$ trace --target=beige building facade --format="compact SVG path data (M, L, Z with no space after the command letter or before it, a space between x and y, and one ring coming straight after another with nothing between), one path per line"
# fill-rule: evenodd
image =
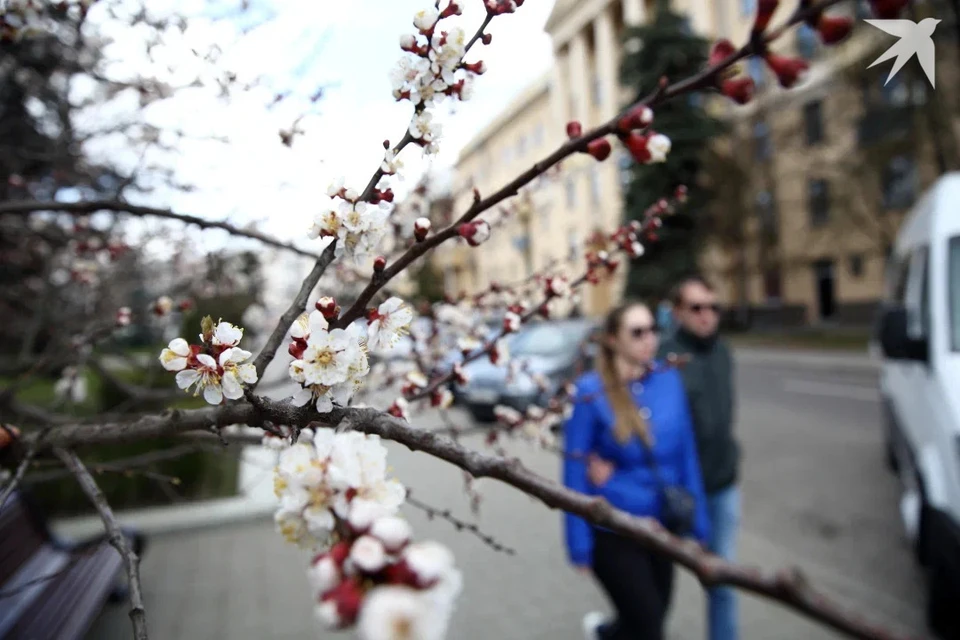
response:
M865 31L861 22L852 41L825 53L808 27L790 35L773 47L777 52L806 57L812 66L803 85L785 92L758 59L741 66L758 84L758 98L742 108L720 97L708 103L711 111L731 124L730 134L717 142L718 152L740 173L737 181L720 173L710 178L727 189L726 198L718 197L709 215L722 217L726 232L704 247L701 268L717 286L723 303L754 324L795 325L822 322L867 323L882 292L886 248L911 200L940 173L929 144L917 146L917 131L924 126L922 113L931 95L919 96L923 83L908 79L905 89L882 88L887 66L866 77L851 75L883 38ZM565 123L576 118L586 130L615 116L631 96L618 82L624 28L651 20L656 0L558 0L545 26L553 42L554 63L550 73L535 82L462 150L455 171L456 211L469 207L474 186L483 195L492 193L558 147L565 138ZM512 212L499 222L491 240L477 248L451 244L440 249L436 264L445 271L447 293L480 291L494 282L511 283L555 261L564 262L570 274L583 273L585 240L594 229L613 230L623 218L622 180L630 159L615 141L613 157L601 163L582 153L565 159L560 167L513 198ZM688 17L691 28L711 40L723 37L740 44L748 39L756 4L750 0L674 0L674 8ZM612 280L585 290L580 311L591 316L601 315L622 297L625 273L622 269ZM869 171L860 168L860 158L885 159ZM851 3L833 10L853 14L862 9Z

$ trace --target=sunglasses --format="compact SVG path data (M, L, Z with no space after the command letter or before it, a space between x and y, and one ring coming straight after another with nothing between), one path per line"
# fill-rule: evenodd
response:
M713 313L718 314L720 313L721 309L720 305L715 303L713 304L707 304L693 303L686 306L694 313L699 314L706 310L712 311Z
M643 339L648 333L655 335L661 331L658 326L655 324L651 326L642 326L632 327L627 330L631 338L636 340Z

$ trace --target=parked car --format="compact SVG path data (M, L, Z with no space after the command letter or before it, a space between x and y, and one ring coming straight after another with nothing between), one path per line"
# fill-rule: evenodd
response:
M494 365L484 356L465 365L468 381L459 391L463 404L478 422L494 421L494 406L501 404L523 411L533 404L544 406L562 384L573 379L579 370L590 365L585 359L581 348L594 326L590 320L568 320L531 324L512 336L508 344L511 358L525 361L529 374L519 374L509 381L507 367ZM540 374L548 380L548 390L542 392L530 374Z
M925 571L928 594L927 618L931 628L943 638L960 638L960 522L960 214L956 211L960 196L960 172L942 177L922 198L907 217L899 233L891 259L887 278L888 294L875 327L882 354L880 382L888 464L898 475L902 485L900 512L906 532Z

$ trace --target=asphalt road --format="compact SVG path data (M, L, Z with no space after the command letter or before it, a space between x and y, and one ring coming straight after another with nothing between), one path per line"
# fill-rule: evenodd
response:
M749 364L739 370L739 433L743 448L744 521L740 547L741 561L769 569L795 565L801 567L814 585L877 622L922 637L923 588L898 522L896 480L884 468L875 376L860 374L835 374L806 368ZM459 640L575 640L581 637L579 618L587 611L607 606L596 584L567 567L562 545L560 514L502 484L483 481L480 516L472 518L460 472L441 462L391 444L391 467L420 500L451 511L517 551L514 557L495 552L475 537L455 530L449 523L405 507L418 536L439 539L453 548L466 582L448 638ZM190 638L341 638L318 630L312 619L303 569L310 555L286 547L269 523L256 523L153 538L142 567L148 617L155 640ZM743 639L805 640L841 637L786 610L751 596L742 597ZM670 622L670 640L703 639L704 604L699 587L685 572L679 581ZM108 640L130 637L124 609L111 609L103 616L89 638ZM514 444L509 450L542 475L557 477L560 464L556 456ZM427 428L438 424L436 416L413 420ZM482 447L478 438L466 444ZM468 419L457 411L455 420Z

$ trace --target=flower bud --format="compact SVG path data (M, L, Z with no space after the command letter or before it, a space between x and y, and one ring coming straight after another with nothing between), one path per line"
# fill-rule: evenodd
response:
M851 18L844 16L835 16L833 17L821 14L817 22L816 27L822 42L826 45L831 45L839 43L849 35L853 26L853 22Z
M456 15L462 15L462 10L460 6L456 0L451 0L447 7L442 11L440 15L440 19L447 18Z
M416 52L418 49L416 36L409 34L403 34L400 39L400 45L402 50L409 52Z
M386 267L386 258L383 256L377 256L374 261L373 267L375 272L382 272Z
M315 304L315 308L323 315L325 319L330 320L335 319L338 311L336 300L333 297L325 296L320 298L319 298Z
M769 53L765 55L765 60L770 68L776 75L781 86L785 88L790 88L795 85L809 66L807 62L800 58L793 58Z
M764 31L768 25L772 16L779 4L779 0L758 0L758 6L753 28L753 33L760 33Z
M652 109L645 105L639 105L628 112L618 123L618 128L625 133L637 129L642 129L652 124L654 117Z
M726 39L722 39L715 42L711 48L708 61L710 68L719 64L735 53L736 49L732 43Z
M488 33L483 33L481 36L481 40L484 45L489 45L492 41L492 34Z
M474 63L463 63L463 68L470 72L474 73L478 75L482 75L486 70L486 64L481 60Z
M681 203L686 202L688 195L688 190L686 185L678 185L675 190L674 196L677 201Z
M567 123L566 128L566 132L569 138L579 138L582 134L582 126L580 122L576 120L572 120Z
M466 240L470 246L477 247L489 238L491 230L489 224L483 220L474 220L474 221L463 223L458 228L458 234Z
M609 157L612 151L611 143L605 138L601 138L590 142L587 146L587 152L597 160L599 161L603 161Z
M386 516L378 519L373 523L369 531L370 535L380 540L387 552L394 554L399 553L409 542L412 537L412 529L409 523L404 519L394 516Z
M404 420L408 420L408 414L409 402L404 398L398 396L388 409L386 412L393 416Z
M721 92L725 95L741 105L746 104L752 100L755 87L753 79L749 77L743 77L739 78L732 78L722 81L721 86Z
M117 310L115 318L115 322L118 327L123 327L128 326L131 322L131 309L128 307L122 307Z
M173 308L173 300L167 296L161 296L154 302L152 310L154 314L161 317L167 315Z
M347 580L337 585L322 596L321 601L316 608L316 616L329 627L335 629L345 628L354 624L356 620L364 598L364 592L360 584L354 580Z
M431 228L431 221L424 217L419 217L414 224L414 234L415 238L419 243L425 240Z
M295 338L288 347L288 352L294 359L299 360L302 358L308 345L305 339L301 338Z
M506 334L518 332L522 323L521 317L514 311L509 311L504 315L503 326L503 330Z

